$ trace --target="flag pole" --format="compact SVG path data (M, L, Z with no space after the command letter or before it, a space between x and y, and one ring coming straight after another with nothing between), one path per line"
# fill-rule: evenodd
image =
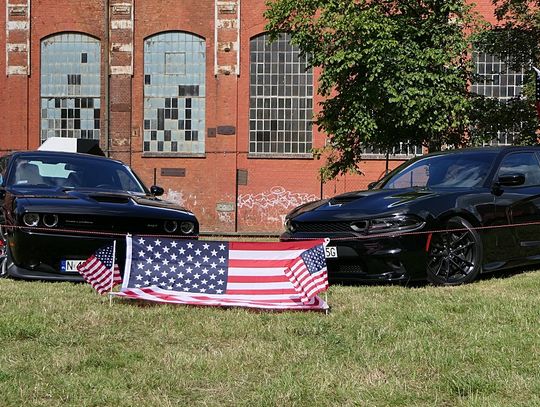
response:
M112 262L111 269L111 278L109 292L109 305L112 306L112 295L111 295L114 283L114 274L115 266L116 246L116 238L113 242Z

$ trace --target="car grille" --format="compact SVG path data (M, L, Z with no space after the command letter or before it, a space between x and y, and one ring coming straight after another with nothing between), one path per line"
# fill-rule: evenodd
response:
M69 215L60 215L58 228L63 229L68 229L82 231L110 232L117 233L164 233L163 228L163 221L152 219L130 218L115 218L107 216L97 216L77 215L71 214Z
M295 224L296 228L295 232L316 233L353 233L349 222L310 222L299 222Z
M356 263L346 263L344 264L339 264L338 269L339 272L344 273L363 273L364 271L361 265Z

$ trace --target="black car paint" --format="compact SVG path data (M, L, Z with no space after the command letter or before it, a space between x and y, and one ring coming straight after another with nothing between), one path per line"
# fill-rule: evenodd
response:
M60 159L74 157L97 164L102 160L113 161L105 158L75 153L43 152L17 152L1 159L4 165L0 187L0 225L7 241L11 264L7 270L9 275L16 278L54 280L80 281L81 277L76 273L60 272L60 260L81 260L87 258L102 246L116 239L119 264L122 268L125 249L125 233L151 234L156 235L166 234L161 225L165 220L188 221L195 225L193 232L187 236L182 237L197 238L199 225L193 213L175 204L161 200L154 195L142 184L144 193L140 193L92 188L32 187L8 185L8 181L15 170L12 164L17 158L54 157ZM57 214L59 219L58 225L52 228L40 227L28 227L23 224L22 217L26 213ZM164 192L159 186L150 188L156 194Z
M321 226L318 232L287 231L281 235L281 240L329 237L332 245L337 247L338 259L327 259L330 280L383 281L425 280L426 276L427 248L431 233L445 227L445 221L455 216L465 219L476 229L481 238L483 250L482 267L483 272L540 262L540 185L526 186L520 185L519 174L506 179L497 179L497 172L503 158L511 154L523 152L533 152L540 159L540 149L533 147L501 147L450 151L428 155L450 154L456 156L472 152L496 155L485 181L479 188L423 188L381 189L389 179L423 156L405 163L366 191L350 192L332 198L306 204L297 208L287 215L286 222L298 225L314 223ZM332 225L364 219L374 219L392 215L412 215L420 217L426 223L421 229L410 233L391 233L379 236L368 236L352 231L331 233Z

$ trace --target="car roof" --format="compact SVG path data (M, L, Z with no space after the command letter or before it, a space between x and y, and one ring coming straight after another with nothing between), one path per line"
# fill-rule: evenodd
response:
M113 161L118 163L123 164L121 161L101 156L83 153L67 152L54 151L36 150L30 150L28 151L16 151L9 154L13 157L55 157L60 158L64 157L67 158L72 157L76 157L85 159L96 160Z
M478 147L474 147L455 149L451 149L439 151L432 152L418 157L423 157L439 155L469 153L477 153L488 152L496 154L507 151L522 151L526 150L535 149L540 152L540 145L535 145L533 146L492 146Z

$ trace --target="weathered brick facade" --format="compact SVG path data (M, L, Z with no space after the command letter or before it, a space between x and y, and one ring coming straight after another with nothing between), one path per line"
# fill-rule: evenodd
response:
M82 33L98 39L101 44L101 79L100 144L109 155L130 164L148 185L156 183L164 187L167 197L192 209L200 220L203 231L228 232L273 232L281 230L284 215L298 204L321 197L365 187L384 173L386 164L384 160L370 160L361 164L364 175L343 177L322 186L317 176L321 161L305 158L253 158L248 155L249 129L249 41L253 36L263 33L265 22L262 16L266 0L147 0L139 2L132 0L2 0L4 12L0 13L0 22L6 29L0 31L0 43L5 49L0 60L0 90L0 119L3 125L0 134L0 154L13 150L36 149L40 143L40 45L42 40L54 34L66 32ZM143 152L144 91L144 42L149 36L168 31L180 31L194 34L206 40L205 153L200 155ZM492 12L491 1L481 0L478 7L480 13L491 18ZM325 137L314 128L313 145L318 148L324 144ZM401 161L391 160L388 166L395 167ZM316 110L318 99L315 95L314 105Z

